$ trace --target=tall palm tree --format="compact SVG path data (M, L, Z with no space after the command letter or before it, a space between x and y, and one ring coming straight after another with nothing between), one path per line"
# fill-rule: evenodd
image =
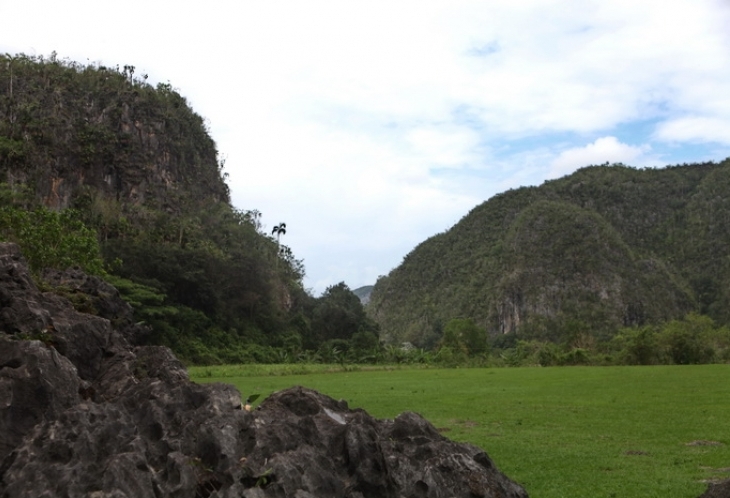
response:
M281 250L280 241L280 236L286 233L286 223L281 223L275 226L272 230L272 235L276 235L277 239L277 251L276 266L278 269L278 262Z
M279 244L279 242L280 236L285 234L286 232L286 225L285 223L281 223L278 225L274 226L273 230L272 231L272 235L276 235L277 239L277 244Z

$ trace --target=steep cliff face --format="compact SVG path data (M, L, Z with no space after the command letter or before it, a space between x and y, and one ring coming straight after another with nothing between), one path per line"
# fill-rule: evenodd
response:
M567 314L575 321L580 321L596 329L609 329L617 324L626 326L660 322L688 312L693 308L692 297L687 290L678 286L660 262L651 259L639 260L617 231L600 214L566 202L538 201L521 211L505 238L504 275L499 284L501 300L497 317L498 328L501 333L515 332L535 318L552 319ZM646 289L652 289L653 296L646 295Z
M145 205L176 211L182 204L228 200L228 189L221 177L215 144L205 130L203 119L192 111L185 100L168 85L159 85L156 89L133 76L134 68L126 67L123 72L103 67L83 66L54 59L0 56L0 180L13 185L26 184L46 206L56 209L67 208L82 195L98 195L133 205Z

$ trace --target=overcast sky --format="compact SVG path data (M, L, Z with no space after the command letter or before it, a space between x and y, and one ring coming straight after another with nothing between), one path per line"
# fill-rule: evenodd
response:
M418 243L455 225L470 209L500 192L566 175L585 165L619 162L640 167L723 159L730 156L730 1L698 0L442 0L207 0L128 0L121 2L66 0L0 0L0 52L58 56L84 63L132 65L153 84L170 82L207 121L228 175L234 207L260 210L267 230L284 221L288 227L282 240L306 266L305 286L317 294L342 280L353 289L371 283L397 266Z

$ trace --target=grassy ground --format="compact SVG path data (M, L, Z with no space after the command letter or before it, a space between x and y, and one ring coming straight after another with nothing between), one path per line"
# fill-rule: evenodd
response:
M315 365L299 373L270 367L202 367L190 369L193 379L201 382L220 381L236 385L243 395L262 393L262 399L273 391L299 384L313 388L338 399L346 399L351 407L362 407L376 417L392 418L406 409L420 413L452 439L470 442L484 448L506 474L524 486L533 498L637 497L697 497L705 490L705 481L730 477L730 365L627 367L577 367L493 369L407 369L344 371L339 367Z

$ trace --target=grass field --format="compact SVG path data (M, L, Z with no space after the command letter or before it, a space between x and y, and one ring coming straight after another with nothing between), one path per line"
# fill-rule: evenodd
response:
M199 382L219 381L234 384L243 394L262 393L262 399L271 392L295 385L314 388L337 399L346 399L351 407L361 407L378 418L391 418L408 409L422 414L451 439L470 442L484 448L504 473L525 487L532 498L641 497L697 497L706 489L706 481L730 478L730 365L692 366L511 368L491 369L395 369L327 373L328 367L314 366L297 375L279 375L291 367L192 367L190 377Z

